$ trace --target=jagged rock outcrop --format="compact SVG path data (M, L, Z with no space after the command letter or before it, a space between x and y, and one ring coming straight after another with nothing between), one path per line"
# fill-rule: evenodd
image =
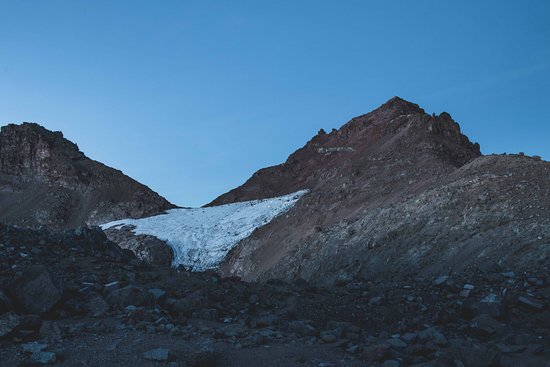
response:
M306 188L310 190L288 213L265 226L243 241L229 254L222 266L224 274L237 275L249 280L303 278L316 284L384 274L390 277L396 274L428 273L505 265L525 269L537 262L548 262L550 237L550 198L549 163L525 156L480 156L479 145L471 143L448 113L428 115L417 105L395 97L371 113L355 118L339 129L328 134L322 131L281 165L260 170L242 186L214 200L210 205L266 197Z
M64 138L61 132L51 132L35 123L24 123L20 125L12 124L2 127L0 133L0 221L33 228L45 225L52 228L73 228L83 224L98 224L118 219L130 217L137 218L157 214L174 206L155 192L118 171L88 158L78 149L77 145Z

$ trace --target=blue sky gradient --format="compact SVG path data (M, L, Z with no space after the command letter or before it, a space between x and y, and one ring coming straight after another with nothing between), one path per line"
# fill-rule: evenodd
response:
M217 1L4 1L0 1L0 124L33 120L52 130L60 130L90 157L117 168L180 205L199 206L243 182L257 169L283 162L289 154L309 140L321 128L328 130L371 110L395 95L420 104L428 113L448 111L471 139L480 143L484 153L520 152L550 158L550 1Z

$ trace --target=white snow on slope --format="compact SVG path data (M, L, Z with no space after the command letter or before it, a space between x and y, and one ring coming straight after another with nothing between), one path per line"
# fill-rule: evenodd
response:
M168 243L174 251L174 257L173 266L182 265L196 271L200 271L218 266L228 252L241 240L247 237L256 229L266 224L279 215L289 210L308 190L303 190L287 195L274 198L235 203L212 207L187 209L172 209L163 214L140 219L125 219L103 224L100 228L105 229L113 228L118 229L128 225L134 227L133 233L137 235L149 235L154 236Z

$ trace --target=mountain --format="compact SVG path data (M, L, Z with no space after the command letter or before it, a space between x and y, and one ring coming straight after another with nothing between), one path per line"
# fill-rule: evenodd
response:
M127 217L138 218L159 213L174 206L155 192L118 171L86 157L75 144L64 138L61 132L52 132L35 123L24 123L20 125L10 124L0 129L0 222L35 228L45 225L51 228L72 228L84 224L98 224Z
M373 180L381 184L388 180L400 187L380 186L376 189L382 191L406 189L412 193L418 190L419 182L423 177L446 173L480 155L479 145L470 143L468 138L460 133L460 128L446 112L438 116L429 116L417 105L395 96L379 108L367 114L354 118L338 130L334 129L328 135L323 129L302 148L291 154L285 163L259 170L245 184L218 197L207 206L278 196L306 188L316 192L338 196L345 192L354 195L359 194L358 201L360 207L366 204L372 205L371 196L382 197L381 193L371 191L377 186ZM412 175L415 185L404 184L404 180L386 176L399 169L401 174L412 168L423 171ZM333 199L322 197L324 201Z
M362 277L444 273L493 266L528 268L539 262L547 263L549 258L550 228L550 163L521 155L481 156L479 147L462 134L459 126L448 113L429 115L417 105L395 97L370 113L354 118L339 129L328 133L321 131L302 148L291 155L284 164L259 170L243 185L215 199L210 206L281 195L304 189L309 190L287 214L277 218L240 242L229 254L220 268L225 275L237 275L247 280L286 279L302 278L315 283L327 283Z

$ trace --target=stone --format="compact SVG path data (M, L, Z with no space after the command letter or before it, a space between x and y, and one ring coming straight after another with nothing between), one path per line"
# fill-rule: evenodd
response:
M148 351L143 354L143 358L149 360L153 361L166 362L170 359L171 355L170 350L165 348L155 348L157 349L150 350Z
M96 295L86 303L86 308L90 315L96 317L102 316L103 315L108 311L109 307L109 306L101 296L97 295Z
M360 346L355 344L350 346L345 350L349 353L354 354L355 354L359 352L360 348Z
M117 289L120 289L122 285L123 284L119 281L114 281L104 285L105 292L109 293Z
M401 349L402 348L406 348L407 346L407 344L401 340L397 338L391 338L387 340L387 341L392 347Z
M418 338L423 341L433 340L436 344L441 345L445 345L447 344L447 340L443 334L436 329L432 327L423 330L418 333Z
M0 337L6 336L7 335L17 328L20 324L20 319L18 315L13 312L9 312L2 315L0 315Z
M39 336L44 339L50 342L56 342L60 340L62 336L62 332L57 322L53 321L44 321L41 326L39 332Z
M533 298L534 297L524 296L520 296L518 299L519 304L527 307L532 310L536 310L539 311L544 309L544 303Z
M493 293L491 293L486 296L479 302L473 305L472 310L475 315L488 314L494 318L498 318L502 316L503 310L501 298Z
M198 351L200 352L195 353L190 356L189 365L191 367L215 367L219 365L217 356L215 352L213 347L209 345L205 345Z
M376 296L369 299L368 304L370 306L374 306L382 304L383 300L383 297L379 296Z
M193 313L193 317L201 319L214 321L218 319L219 318L219 314L217 310L215 309L203 309Z
M59 286L45 266L32 266L24 271L15 281L13 289L16 298L26 310L32 313L41 315L51 310L55 304L61 300L62 292Z
M521 354L517 355L504 355L500 356L499 362L499 366L504 367L546 367L550 366L548 359L543 356L537 356L529 354Z
M22 348L24 353L34 353L42 351L48 347L48 344L42 343L33 342L31 343L22 344Z
M5 313L9 311L13 310L13 305L10 299L3 290L0 289L0 314Z
M375 344L373 345L369 345L368 347L364 348L364 358L368 361L382 361L386 359L386 357L388 357L390 353L390 346L387 344Z
M304 321L300 320L293 320L295 321L290 321L288 327L290 331L302 336L311 336L315 334L315 328L308 323Z
M487 314L482 314L473 319L470 323L470 330L475 334L482 337L488 337L497 332L504 325L497 321Z
M382 367L399 367L399 362L396 360L386 360L382 365Z
M43 321L42 321L41 317L37 315L28 314L26 315L21 315L20 318L20 330L34 331L38 331L41 326Z
M321 331L320 336L321 339L326 343L333 343L337 341L337 336L331 331Z
M42 364L52 364L56 362L56 354L53 352L40 351L33 353L31 356L31 361L35 363Z
M449 276L447 275L443 275L441 276L440 276L434 280L434 285L439 286L444 284L449 278Z
M255 317L250 320L250 326L256 328L266 327L270 327L276 324L279 320L280 319L277 315L269 313L269 314L262 315L258 316Z
M132 305L141 306L150 305L155 302L152 293L146 292L141 288L134 286L129 285L129 286L124 287L113 291L108 295L106 300L108 304L118 306L125 306Z
M245 331L243 326L236 324L231 324L222 328L222 332L225 337L229 338L236 337L240 337L244 332Z
M255 304L259 302L259 296L255 294L254 294L249 297L249 303L251 304Z
M472 290L467 289L463 289L459 294L461 297L466 298L468 297L471 291Z
M151 288L153 289L149 289L148 292L153 295L154 298L157 302L162 300L166 296L166 292L164 290L156 288Z
M405 333L401 338L408 343L414 342L418 337L418 334L416 333Z

